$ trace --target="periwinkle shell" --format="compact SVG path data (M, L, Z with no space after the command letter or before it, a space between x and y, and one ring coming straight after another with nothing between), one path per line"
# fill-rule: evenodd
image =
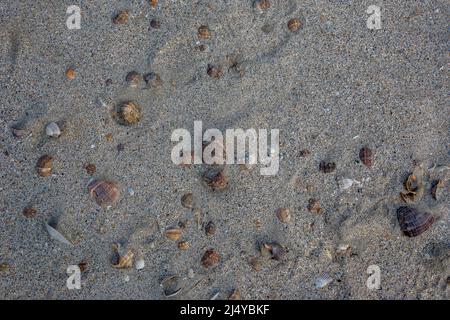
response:
M90 182L88 186L88 190L90 194L94 199L98 205L105 207L112 205L119 199L120 193L118 188L117 183L110 181L96 179Z
M397 209L397 218L399 222L400 227L404 234L409 237L413 237L417 236L421 234L430 228L433 223L434 223L435 219L433 215L427 212L422 212L412 208L406 206L402 206Z

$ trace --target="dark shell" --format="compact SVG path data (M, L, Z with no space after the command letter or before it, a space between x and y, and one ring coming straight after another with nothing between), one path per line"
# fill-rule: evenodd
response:
M135 124L139 122L142 116L142 110L140 106L133 102L125 102L120 105L117 114L119 123L123 125L130 125Z
M427 212L419 212L418 210L405 206L403 206L397 209L397 218L399 222L400 227L404 234L409 237L413 237L417 236L421 234L430 228L433 223L434 223L435 219L433 215Z
M161 22L158 20L153 19L152 21L151 19L150 26L155 29L159 29L161 26Z
M254 7L261 10L265 10L269 8L270 8L271 5L269 0L256 0L254 3Z
M221 67L210 64L208 64L207 70L207 74L211 77L217 79L222 75L222 71Z
M209 29L207 26L203 25L198 28L198 38L201 39L208 39L210 38L210 34Z
M370 148L366 147L362 147L364 148L361 148L359 153L359 157L363 164L367 166L369 168L371 168L373 164L373 152Z
M209 221L206 225L205 227L205 231L206 235L211 236L215 234L217 229L217 228L214 222L213 221Z
M211 169L207 171L203 174L203 179L208 186L213 190L220 190L225 188L228 184L228 179L223 170Z
M53 162L53 157L52 157L48 155L43 155L43 156L39 158L36 165L37 174L43 177L47 177L51 175Z
M287 26L288 24L288 28L291 32L295 32L298 31L301 27L301 21L299 19L295 18L289 20Z
M330 173L336 170L336 164L333 162L329 162L322 161L319 166L319 170L325 173Z
M88 190L90 194L94 199L98 205L103 206L109 206L114 204L119 199L120 193L116 183L114 182L102 180L93 180L88 186Z
M159 87L162 85L162 81L160 76L157 73L151 72L145 75L144 76L144 81L151 87L155 87L153 88Z
M126 24L128 22L129 18L129 12L130 11L126 10L118 13L113 19L113 23L116 24Z
M202 263L203 267L208 268L218 264L220 261L220 255L215 250L211 249L208 249L204 254L201 260L201 265Z
M138 72L134 71L132 71L128 73L126 77L126 81L130 87L136 87L140 84L142 76L141 78L141 76Z

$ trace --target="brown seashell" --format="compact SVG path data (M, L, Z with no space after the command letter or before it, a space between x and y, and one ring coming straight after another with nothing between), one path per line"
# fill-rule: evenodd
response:
M319 214L323 213L323 209L321 208L319 200L312 198L310 199L308 204L307 209L311 212Z
M103 207L107 207L116 203L119 198L120 194L117 183L110 181L96 179L89 183L88 188L89 194L93 197L97 204Z
M141 107L136 104L137 103L131 102L125 102L120 105L119 109L117 114L119 119L119 123L125 125L130 125L135 124L140 121L141 117Z
M218 170L216 169L210 169L203 174L203 180L204 180L206 184L214 190L221 190L225 188L228 184L228 179L225 174L223 169Z
M182 206L186 208L192 209L194 204L193 198L193 194L191 193L187 193L182 196L181 201Z
M157 6L158 2L158 0L151 0L149 1L151 6L154 8Z
M129 10L125 10L120 12L113 18L113 23L116 24L125 24L128 22L129 18Z
M133 251L132 250L128 250L125 254L125 255L119 257L119 260L117 264L113 264L113 267L119 269L124 269L131 268L133 265L134 255L135 255Z
M397 218L399 222L400 227L404 234L409 237L413 237L417 236L421 234L430 228L433 223L434 223L435 219L433 215L427 212L421 212L415 209L405 206L403 206L397 209Z
M256 0L254 3L254 7L261 10L265 10L269 8L270 8L271 5L269 0Z
M9 265L6 263L0 263L0 272L7 271L9 269Z
M290 210L287 208L281 208L276 211L277 218L278 218L280 222L285 223L289 223L291 219L291 217Z
M139 73L135 71L132 71L128 73L126 77L126 81L129 87L138 87L141 81L142 77Z
M71 80L75 78L76 74L75 70L72 68L68 68L70 69L67 69L65 74L67 78Z
M239 289L234 289L232 293L230 295L228 299L229 300L241 300L241 294Z
M190 243L187 241L182 241L184 242L179 242L177 245L180 250L186 250L190 247Z
M210 64L208 64L207 70L207 74L211 77L217 79L222 75L222 68L219 66L214 65Z
M84 261L82 261L78 264L78 268L79 267L81 272L82 272L86 271L88 263L87 262L83 260Z
M161 26L161 22L159 20L153 19L150 22L150 26L155 29L159 29Z
M161 86L162 85L162 81L160 77L157 73L151 72L145 75L144 76L144 81L151 87L152 87L156 88Z
M420 199L423 195L424 191L423 178L424 173L422 167L415 167L413 171L404 182L404 188L407 190L400 193L401 198L408 204Z
M213 221L209 221L206 225L205 227L205 231L206 235L211 236L215 234L217 229L217 228L214 222Z
M37 173L42 177L47 177L51 175L53 162L53 157L52 157L48 155L44 155L38 159L36 166Z
M260 249L262 257L270 257L270 258L278 261L283 260L285 255L286 251L282 246L277 243L266 243L262 244Z
M333 162L328 162L322 161L319 166L319 170L325 173L330 173L336 170L336 164Z
M442 180L439 180L435 181L431 190L432 197L436 200L439 200L441 194L444 187L444 183Z
M201 39L208 39L210 38L210 34L209 29L207 26L203 25L198 28L198 38Z
M35 217L37 213L36 209L35 209L31 207L27 207L23 209L23 215L28 218L33 218Z
M296 18L292 18L294 19L290 19L287 24L288 28L291 32L295 32L299 30L300 29L302 25L300 20Z
M363 164L369 168L371 168L373 164L373 152L370 148L366 147L364 147L360 149L359 153L359 157Z
M220 256L214 249L210 249L206 251L201 259L201 264L204 266L202 267L208 268L217 265L220 261Z
M253 257L249 259L249 263L253 270L257 272L258 272L262 269L262 265L261 260L257 257Z
M96 171L96 166L93 164L87 164L85 167L86 172L90 175L93 175Z
M176 241L180 239L182 234L182 229L180 228L170 228L166 230L164 234L167 238L171 240Z

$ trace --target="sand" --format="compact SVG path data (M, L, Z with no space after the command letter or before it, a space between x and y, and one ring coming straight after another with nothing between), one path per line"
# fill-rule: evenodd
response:
M81 30L66 29L66 9L73 1L41 1L1 1L0 6L0 152L0 299L211 299L218 292L217 299L226 299L237 287L244 299L448 299L450 269L449 204L450 149L448 87L448 1L292 1L271 0L271 8L262 13L252 8L252 1L160 1L155 9L143 0L83 1ZM225 167L230 185L222 191L210 191L200 180L206 165L180 167L172 164L170 135L177 128L193 129L194 120L202 120L204 128L280 129L280 170L276 176L260 176L258 167L245 170L233 164ZM410 206L431 212L437 219L431 228L416 238L403 236L396 217L404 181L417 165L425 170L425 193ZM100 208L88 193L87 185L91 178L84 165L96 164L95 177L118 181L121 198L111 209ZM135 126L121 126L111 116L118 103L131 99L143 107L143 118ZM114 243L120 243L122 248L134 250L136 259L144 258L144 269L114 269ZM253 270L248 260L260 256L259 245L276 242L288 250L283 261L261 259L261 271ZM141 74L157 72L164 83L159 88L129 87L124 78L132 69ZM66 285L68 266L86 262L80 290L69 290ZM376 2L382 9L382 30L367 30L365 9ZM177 296L165 298L159 282L169 275L179 275L182 289ZM164 229L183 224L182 240L191 244L184 252L163 235ZM52 176L43 178L36 174L35 163L44 153L54 157ZM381 288L373 291L366 287L368 266L377 264L381 272ZM203 252L213 247L220 255L219 264L206 269L200 263ZM62 136L56 139L45 136L45 125L53 120L65 124ZM357 157L362 146L369 146L375 153L374 165L369 170ZM50 223L74 245L68 246L49 237L44 224ZM292 219L287 225L278 221L275 211L283 206L291 209ZM437 179L444 180L443 196L435 201L429 190ZM121 10L131 10L128 24L114 25L112 19ZM223 74L217 80L207 75L207 64L222 66ZM308 200L314 198L319 200L324 213L318 214L307 211ZM336 162L336 171L326 174L318 170L320 161ZM324 288L317 289L314 282L325 272L334 280ZM192 192L196 209L183 208L180 197ZM295 34L287 29L287 20L298 17L303 25ZM197 40L198 26L208 25L211 35L209 40ZM341 191L336 181L344 177L361 182ZM217 227L216 234L207 237L202 225L213 220ZM336 251L340 245L350 246L352 252L337 258ZM22 214L24 207L34 207L37 216L29 219ZM23 137L13 137L12 128L23 123ZM69 67L77 72L71 81L64 74ZM160 20L160 29L149 27L152 19ZM310 155L300 156L303 149L309 149Z

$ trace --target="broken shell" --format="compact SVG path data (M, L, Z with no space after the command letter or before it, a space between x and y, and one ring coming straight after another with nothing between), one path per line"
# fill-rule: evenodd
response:
M191 209L193 208L193 194L191 193L186 193L188 194L184 194L181 199L181 203L183 207Z
M213 64L208 64L207 70L207 74L211 77L217 79L222 75L222 70L220 66L212 65Z
M234 289L232 293L230 295L228 299L229 300L241 300L241 294L239 289Z
M35 217L37 212L36 209L35 209L31 207L27 207L23 209L23 215L28 218L32 218Z
M145 265L145 260L143 259L138 259L135 264L135 268L136 270L140 270L144 269Z
M36 166L37 173L42 177L46 177L50 176L52 171L53 157L52 157L48 155L44 155L38 159Z
M70 68L66 70L66 74L65 72L67 78L71 80L75 78L76 73L74 69Z
M137 103L131 102L125 102L120 105L119 109L117 114L119 119L119 123L125 125L129 125L136 124L141 118L141 107L136 104Z
M93 197L97 204L103 207L107 207L116 203L119 198L120 194L118 187L116 182L109 181L96 179L89 183L88 188L89 194Z
M373 152L370 148L366 147L362 147L364 148L361 148L359 153L359 157L363 164L367 166L369 168L371 168L373 164Z
M279 208L276 213L277 217L278 218L280 222L285 223L289 223L291 219L291 217L290 210L287 208Z
M179 242L178 245L177 245L180 250L185 250L189 249L190 245L191 244L187 241L182 241L184 242Z
M145 75L144 76L144 81L151 87L159 87L162 85L162 81L160 77L157 73L151 72Z
M261 260L257 257L253 257L249 259L249 263L254 271L259 272L261 270L262 266Z
M330 173L336 170L336 164L333 162L329 162L322 161L319 166L319 170L325 173Z
M435 181L431 190L432 197L436 200L439 200L441 196L444 185L444 183L442 180L439 180Z
M352 185L356 183L356 184L360 184L361 183L357 181L352 179L347 178L343 178L339 180L338 183L340 190L344 190L349 189Z
M119 260L117 264L113 264L113 267L119 269L124 269L131 268L133 265L134 254L133 250L128 250L125 255L119 257Z
M78 264L78 268L79 267L81 272L82 272L86 271L88 264L87 262L83 260L84 261L82 261Z
M329 285L333 280L331 276L325 273L318 277L315 282L315 286L316 288L321 289Z
M207 26L203 25L198 28L198 38L201 39L208 39L210 38L210 34L209 29Z
M163 293L165 297L172 297L176 295L181 292L182 288L180 286L180 277L176 275L175 275L164 278L161 282L160 285L163 289Z
M125 10L120 12L113 18L113 23L116 24L125 24L128 22L129 18L129 10Z
M158 0L151 0L149 1L151 6L154 8L157 6L158 2Z
M404 234L409 237L413 237L417 236L421 234L430 228L433 223L434 223L435 219L433 215L427 212L421 212L415 209L405 206L403 206L397 209L397 218L399 222L400 227Z
M290 19L287 24L288 28L291 32L295 32L299 30L301 28L301 24L302 25L300 20L296 18L292 18L294 19Z
M220 190L225 188L228 184L228 179L225 174L223 169L210 169L203 174L203 179L209 187L210 187L214 190Z
M74 245L67 239L58 231L54 228L48 224L46 222L45 226L48 233L51 238L67 245L72 246Z
M140 83L142 78L140 74L139 73L135 71L132 71L128 73L126 77L126 81L129 87L138 87Z
M167 238L171 240L176 241L180 239L182 234L182 229L180 228L168 228L164 233L164 234Z
M153 19L150 22L150 26L155 29L159 29L161 26L161 22L159 20Z
M206 225L205 227L205 231L206 235L211 236L215 234L217 229L215 223L213 221L209 221Z
M61 135L61 131L58 125L54 122L49 122L51 123L47 124L45 131L47 136L56 138L60 136Z
M337 257L350 256L352 252L352 248L350 245L346 244L341 244L337 247L336 251L336 255Z
M314 213L321 214L323 211L323 209L321 208L319 200L312 198L308 200L310 201L309 202L307 208L309 211Z
M93 175L96 171L96 166L93 164L87 164L85 167L86 172L90 175Z
M413 171L404 182L404 186L406 190L400 193L401 198L407 203L411 203L415 201L420 199L423 195L424 191L423 178L424 170L420 167L415 167Z
M254 3L254 7L261 10L265 10L269 8L270 8L271 5L269 0L256 0Z
M217 265L220 261L220 255L213 249L208 249L204 254L201 259L201 264L204 266L202 267L208 268Z
M286 251L282 246L277 243L266 243L262 244L260 249L262 257L270 257L270 258L278 261L283 260L286 253Z

